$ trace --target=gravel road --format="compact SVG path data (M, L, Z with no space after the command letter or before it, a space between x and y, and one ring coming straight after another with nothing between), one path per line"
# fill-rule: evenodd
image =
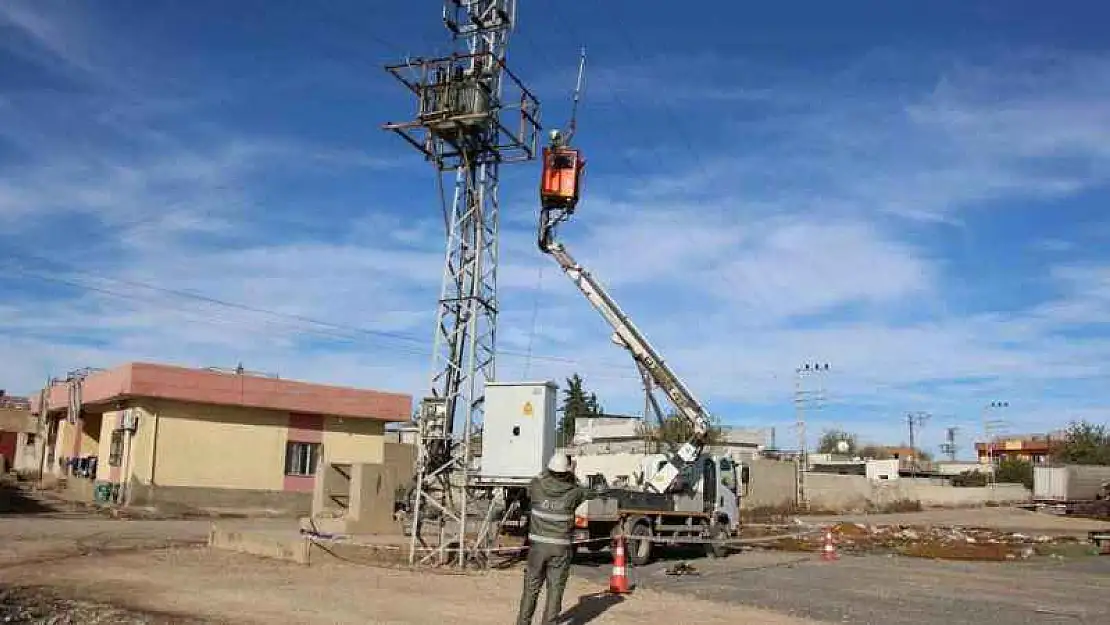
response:
M63 597L48 588L34 587L9 587L0 585L0 622L5 623L65 625L202 625L202 622L185 615L132 610L93 601Z
M834 562L824 562L812 555L786 552L752 551L733 555L721 561L705 558L687 560L701 572L699 576L668 576L663 571L677 561L660 562L635 570L636 581L643 588L764 609L822 621L868 625L976 625L1005 622L1013 625L1066 623L1077 625L1105 623L1110 609L1110 557L1086 557L1064 560L1046 558L1017 563L979 563L934 561L915 558L871 556L845 556ZM576 566L576 575L599 582L609 574L608 566Z
M200 547L210 523L202 521L127 521L0 517L0 622L43 624L180 624L203 623L323 625L380 623L478 625L513 622L523 574L519 569L468 575L407 571L323 560L309 567ZM597 582L574 578L566 591L564 607L577 623L624 625L649 622L696 622L703 625L721 625L747 622L765 625L815 625L812 621L749 607L722 609L720 604L643 590L630 597L607 596L608 579ZM244 526L261 527L262 523L245 521Z

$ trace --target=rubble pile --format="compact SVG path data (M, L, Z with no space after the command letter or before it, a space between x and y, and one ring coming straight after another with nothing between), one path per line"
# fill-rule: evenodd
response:
M1024 559L1040 554L1052 554L1054 545L1077 545L1080 541L1073 537L1059 537L1043 535L1031 535L980 528L890 525L868 525L853 523L840 523L831 527L837 552L848 554L885 554L955 560L987 560L1000 561ZM786 539L767 545L776 549L803 551L820 551L823 544L823 534L815 533L804 538Z

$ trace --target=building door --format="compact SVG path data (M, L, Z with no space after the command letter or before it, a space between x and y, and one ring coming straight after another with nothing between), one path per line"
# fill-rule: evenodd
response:
M17 433L0 431L0 456L3 460L0 464L5 471L14 466L18 435Z

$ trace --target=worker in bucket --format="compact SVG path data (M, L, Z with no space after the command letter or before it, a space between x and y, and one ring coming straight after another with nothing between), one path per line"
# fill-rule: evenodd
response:
M601 494L605 487L594 489L580 485L573 472L574 466L572 458L564 452L556 451L549 461L546 469L529 483L530 513L528 538L530 545L518 616L517 625L531 625L541 587L546 583L547 590L543 621L545 625L555 624L561 611L562 598L568 578L573 554L574 513L580 504Z

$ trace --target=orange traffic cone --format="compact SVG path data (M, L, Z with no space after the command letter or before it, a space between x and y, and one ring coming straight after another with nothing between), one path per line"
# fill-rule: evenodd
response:
M839 559L836 549L831 528L826 528L824 536L824 541L821 558L824 561L834 561Z
M613 554L613 565L610 580L609 592L615 594L627 594L631 592L627 574L624 544L624 536L617 536Z

